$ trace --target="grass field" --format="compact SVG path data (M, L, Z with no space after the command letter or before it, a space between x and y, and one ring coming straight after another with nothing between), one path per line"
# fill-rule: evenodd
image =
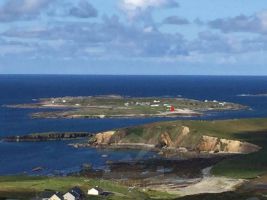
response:
M137 98L114 96L98 96L94 97L65 97L57 98L41 99L34 103L18 105L10 105L10 107L25 108L66 108L63 110L51 111L49 112L43 111L31 114L33 118L87 118L120 117L136 117L165 116L192 116L199 115L204 111L214 110L218 111L247 109L246 106L228 102L206 101L200 101L191 99L159 97ZM171 106L173 110L170 112Z
M166 199L174 198L174 196L164 193L153 191L141 191L137 189L128 190L128 187L123 186L118 184L111 181L101 180L89 179L78 177L38 177L16 176L9 176L7 177L0 177L0 199L9 198L13 198L28 199L36 196L46 189L63 192L67 192L71 188L77 186L79 187L86 193L87 190L93 187L98 186L107 191L114 193L114 194L104 198L105 199L142 199L150 199L156 196L157 198ZM103 199L103 197L91 197L87 199Z

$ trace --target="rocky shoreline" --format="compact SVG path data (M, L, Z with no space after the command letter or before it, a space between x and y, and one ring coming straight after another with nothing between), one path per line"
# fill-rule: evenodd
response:
M46 141L65 140L71 140L88 138L92 137L92 134L87 132L68 132L64 133L60 132L51 132L47 133L40 133L32 134L17 136L8 136L0 139L3 141L8 142L41 142Z
M260 150L260 147L256 145L247 142L243 142L238 140L232 140L221 138L204 135L198 135L197 140L195 135L192 135L190 128L185 126L181 126L183 127L179 127L180 132L176 132L175 139L171 133L163 132L159 133L158 138L148 138L146 141L143 137L142 142L135 142L133 137L127 138L131 131L136 131L134 127L132 130L122 129L114 131L109 131L96 134L91 137L88 143L84 144L73 144L74 147L92 147L118 149L133 149L152 150L160 152L163 154L166 152L173 153L185 153L208 154L246 154L254 152ZM190 139L191 141L195 140L195 144L185 144L185 141ZM144 128L142 131L145 132Z

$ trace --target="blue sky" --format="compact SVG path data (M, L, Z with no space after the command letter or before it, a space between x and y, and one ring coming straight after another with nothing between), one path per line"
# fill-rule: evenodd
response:
M254 1L248 0L153 0L0 0L0 74L128 74L215 75L267 75L267 0L261 0Z

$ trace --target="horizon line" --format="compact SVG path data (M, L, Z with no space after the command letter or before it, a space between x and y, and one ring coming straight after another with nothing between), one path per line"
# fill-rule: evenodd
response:
M235 76L242 77L266 77L267 75L256 75L258 74L250 75L242 74L238 75L234 74L75 74L77 73L69 74L56 74L49 73L45 74L39 73L34 74L14 73L0 73L0 77L2 75L7 75L26 76L24 75L33 76L224 76L231 77Z

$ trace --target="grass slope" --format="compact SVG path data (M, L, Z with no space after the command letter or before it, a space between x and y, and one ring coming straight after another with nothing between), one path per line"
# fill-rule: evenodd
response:
M238 178L254 178L267 172L267 119L242 119L238 120L229 120L207 121L194 121L186 120L154 123L142 126L126 128L118 131L120 132L124 132L124 136L121 141L126 142L152 143L158 140L160 134L165 132L169 133L172 137L176 136L182 126L186 126L190 128L190 137L182 144L185 146L193 147L199 140L202 135L213 136L226 139L232 139L249 142L260 146L263 148L258 152L246 155L239 155L225 160L221 162L214 167L212 172L216 175L220 175Z
M79 177L39 177L17 176L9 176L7 177L0 177L0 199L11 198L28 199L34 197L44 190L48 189L64 193L68 191L71 187L79 186L86 194L87 190L93 187L98 186L102 188L106 191L112 192L115 194L108 197L105 197L105 199L125 199L123 200L132 199L151 199L151 197L157 196L158 198L163 199L167 198L169 199L174 197L166 193L157 192L151 191L144 192L137 189L132 189L130 192L127 187L120 185L111 181L90 179ZM88 197L88 199L103 199L103 197Z

